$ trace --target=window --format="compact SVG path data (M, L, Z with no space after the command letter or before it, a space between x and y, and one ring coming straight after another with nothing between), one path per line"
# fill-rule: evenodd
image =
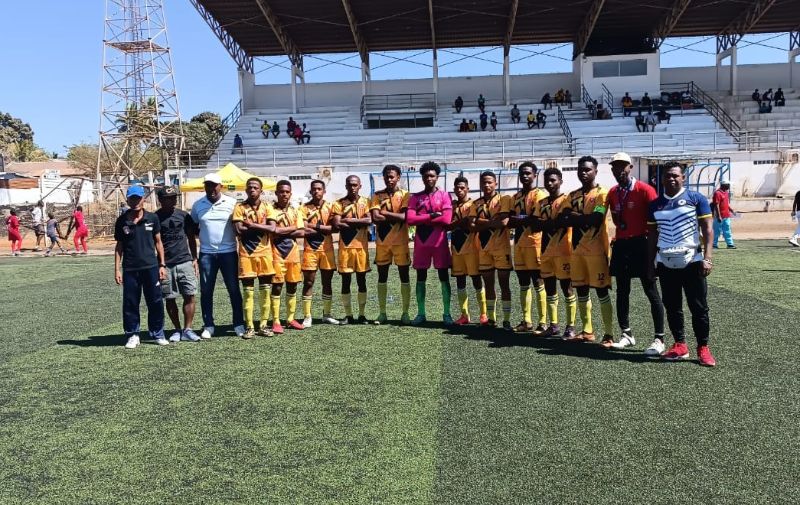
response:
M594 78L616 77L619 76L619 61L609 61L607 62L595 62L593 65L593 73Z
M637 59L635 60L628 60L620 61L619 76L632 76L647 75L647 61L644 59Z
M647 60L643 59L637 59L633 60L624 60L597 62L593 63L593 78L601 78L627 76L634 76L647 75Z

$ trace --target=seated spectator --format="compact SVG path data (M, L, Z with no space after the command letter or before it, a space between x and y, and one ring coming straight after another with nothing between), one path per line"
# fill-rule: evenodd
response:
M644 95L641 100L641 106L645 107L649 107L652 105L652 101L647 92L645 92Z
M633 102L627 91L621 101L623 109L623 117L629 117L632 112Z
M479 117L480 125L482 131L485 131L486 128L488 123L488 117L485 112L482 111Z
M569 107L571 109L573 105L572 96L569 90L565 91L564 101Z
M602 103L598 103L596 109L597 117L596 119L604 120L607 119L611 119L611 111L605 108Z
M643 115L642 117L642 112L640 108L637 112L637 114L634 119L635 119L635 124L638 132L643 132L647 131L646 128L645 119Z
M461 96L457 96L455 100L454 105L455 108L457 113L460 113L464 103L462 98Z
M469 130L470 132L474 132L477 131L477 124L473 121L475 120L470 119L469 122Z
M565 99L565 94L563 88L561 88L555 93L554 98L554 100L556 104L563 104Z
M651 108L645 117L645 131L648 131L648 126L650 132L655 132L655 127L658 121Z
M542 104L544 109L547 109L548 107L552 109L552 104L553 102L549 92L544 94L542 98L540 103Z
M271 127L266 119L261 126L261 131L264 138L269 138L269 134L271 130Z
M497 131L497 126L498 122L497 117L495 112L492 112L490 119L490 124L493 129L493 131Z
M520 112L516 104L515 103L513 107L511 110L511 119L514 124L518 124L520 121Z
M592 119L594 120L599 118L598 110L601 106L598 104L597 100L594 100L592 104L589 105L588 109Z
M310 142L311 135L310 133L310 129L307 128L306 123L303 123L302 128L302 138L305 144L309 144Z
M459 132L468 132L469 130L469 124L468 124L466 119L462 117L462 121L459 125Z
M303 132L301 126L295 122L295 126L294 131L292 136L295 140L298 145L303 143Z
M286 127L287 127L287 134L289 137L293 137L294 135L295 128L298 124L293 120L293 116L288 119Z
M761 105L761 96L758 89L755 89L751 96L752 100L756 102L760 105Z
M528 129L532 129L536 124L536 118L531 109L529 112L527 116L527 121Z
M671 116L672 115L667 112L663 106L660 106L656 115L659 123L665 122L669 124L670 122Z
M271 131L273 138L277 138L280 132L280 128L277 122L278 121L274 121L272 126Z
M772 111L772 106L770 105L766 102L762 101L759 106L759 113L771 113Z
M785 106L785 98L784 93L780 87L779 87L775 93L774 98L775 106Z
M767 102L768 106L772 104L773 97L773 93L772 88L769 88L762 96L761 98L763 102Z
M686 103L692 103L692 99L690 94L688 90L684 90L680 95L681 103L685 104Z
M485 99L482 94L480 94L478 99L477 102L479 108L482 114L485 110Z
M545 127L547 115L542 112L540 108L537 112L536 118L537 128L541 129Z
M234 154L238 151L239 154L243 154L243 141L239 134L235 134L235 136L233 140L233 148L230 154Z

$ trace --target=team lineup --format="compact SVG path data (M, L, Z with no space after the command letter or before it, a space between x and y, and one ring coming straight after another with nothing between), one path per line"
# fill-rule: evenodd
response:
M644 354L671 360L688 358L682 309L684 292L692 315L699 363L710 366L716 365L708 347L709 331L706 276L711 272L711 212L705 196L685 188L683 167L669 162L662 169L663 194L632 176L631 158L618 152L610 162L617 185L609 190L597 185L598 161L589 155L578 160L577 174L581 187L570 192L562 191L562 171L553 167L542 173L543 187L537 187L538 168L530 161L518 166L519 190L512 196L499 193L496 173L486 170L479 175L480 198L470 199L469 181L461 175L454 180L451 194L437 186L441 169L434 161L418 167L425 188L414 195L399 187L403 171L393 164L382 169L385 186L369 199L361 195L361 179L353 175L346 178L346 196L333 202L325 200L326 183L316 179L309 184L310 201L296 208L292 203L292 182L277 181L274 203L262 202L262 179L248 179L244 203L223 194L220 177L213 173L204 177L205 194L188 213L176 208L178 191L170 186L158 189L159 210L153 214L143 210L144 188L132 185L127 194L130 209L116 221L115 278L123 287L123 323L129 349L139 345L139 301L143 293L148 305L148 333L160 346L181 340L196 341L214 336L213 295L217 274L221 273L230 299L235 333L244 339L285 333L285 329L302 330L313 325L313 293L318 274L322 285L322 322L333 325L388 324L387 293L393 264L396 268L401 293L400 324L419 326L429 321L426 306L428 269L436 268L443 304L442 323L450 327L470 324L574 342L597 342L605 348L621 349L637 345L629 320L631 280L638 277L651 308L654 338ZM375 225L374 265L377 269L378 314L372 322L367 316L367 274L370 270L369 229ZM335 271L340 275L343 318L334 318L332 282ZM518 281L521 322L512 325L512 269ZM198 280L204 329L199 336L192 329ZM601 338L593 322L591 290L595 292L602 320ZM615 340L611 276L616 278L616 313L621 338ZM459 314L455 320L451 313L451 276L455 277ZM163 299L176 332L165 338ZM411 318L411 267L415 272L416 314ZM665 309L674 344L667 350L665 342ZM610 212L616 229L613 242L609 240L606 215ZM302 283L302 322L297 317L297 287ZM566 320L559 320L559 290L566 307ZM352 277L356 280L357 316L352 308ZM475 308L471 310L466 278L473 286ZM183 325L177 304L179 295L183 300ZM409 227L414 227L413 252L409 242ZM259 323L256 327L256 298L259 306ZM338 256L333 242L338 232Z

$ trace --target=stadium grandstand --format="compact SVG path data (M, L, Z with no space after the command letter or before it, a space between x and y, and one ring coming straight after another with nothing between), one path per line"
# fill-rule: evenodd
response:
M565 6L537 0L485 0L477 3L448 0L377 2L360 0L291 2L282 0L190 0L239 66L239 101L227 124L231 127L206 165L191 168L191 177L231 162L261 175L327 179L339 187L347 173L372 174L387 162L411 168L433 158L450 171L481 168L508 169L525 159L570 171L580 155L593 154L603 163L616 151L627 151L637 158L640 179L650 180L661 159L670 158L715 169L694 171L706 178L693 183L711 188L722 175L732 178L735 195L772 196L800 187L800 168L796 168L800 142L800 98L795 89L800 79L794 60L800 53L800 2L788 0L698 2L689 0L576 0ZM437 52L445 48L502 47L503 74L439 78ZM572 72L512 74L509 53L514 45L572 43ZM378 51L430 50L432 57L430 78L371 80L370 54ZM666 38L716 36L716 66L661 68L660 49ZM304 55L351 53L360 56L361 81L305 83ZM738 65L737 48L745 35L788 32L787 63ZM286 56L291 65L287 84L256 84L254 58ZM786 102L766 114L752 98L752 90L782 87ZM463 119L479 121L478 95L484 95L487 116L495 111L498 124L467 133L459 131ZM290 116L300 126L308 124L308 143L297 143L286 131ZM570 90L572 103L541 104L546 93L555 100L558 90ZM527 115L540 109L548 116L543 126L528 127ZM277 123L281 133L263 138L262 125ZM516 104L522 120L513 123L510 112ZM465 99L460 114L453 106L457 95ZM627 92L633 103L622 107ZM233 146L237 134L243 147ZM647 121L649 111L657 117Z

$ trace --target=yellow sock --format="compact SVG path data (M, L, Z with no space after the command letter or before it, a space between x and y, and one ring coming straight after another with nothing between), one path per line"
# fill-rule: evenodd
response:
M601 312L605 334L609 335L613 335L613 307L610 295L606 295L605 297L599 299Z
M476 297L479 307L480 311L480 315L487 315L487 302L485 290L482 288L476 292Z
M359 316L364 316L365 314L365 309L367 301L367 293L365 292L359 292L358 291L357 296L359 311Z
M353 313L352 312L351 297L351 293L342 293L341 298L342 304L344 308L346 316L352 317Z
M379 307L379 314L386 314L387 296L387 283L377 283L377 291Z
M458 289L457 294L461 311L461 315L464 316L469 317L468 311L469 307L467 291L465 287L464 289Z
M401 283L400 286L401 295L402 303L402 313L407 314L409 309L410 303L410 298L411 292L410 283Z
M576 316L577 308L576 304L577 298L575 294L565 298L566 306L566 312L567 320L566 324L569 326L575 326L576 322Z
M312 303L313 297L311 296L303 296L303 306L304 318L311 318L312 316Z
M527 323L531 323L531 303L532 299L531 295L530 286L520 286L520 290L519 293L521 309L523 316L523 320Z
M243 302L245 325L247 329L254 328L254 308L255 290L253 286L245 286L243 293Z
M592 303L589 295L585 296L586 297L579 296L577 301L578 309L583 326L583 332L590 333L594 333L592 322L592 314L591 316Z
M546 301L547 319L549 319L550 324L558 324L558 294L550 296L550 295L547 296Z
M286 317L287 323L291 321L295 320L296 316L297 304L297 298L296 293L292 294L287 293L287 308Z
M539 285L534 287L535 291L537 306L537 310L539 317L539 325L545 325L547 321L547 299L545 290L543 285Z
M503 300L501 301L503 316L503 321L506 322L510 321L511 310L512 308L512 304L510 300Z
M271 300L272 306L272 314L274 319L274 323L280 323L280 318L279 318L281 302L281 296L272 296Z
M496 300L492 299L487 299L487 315L488 319L489 319L496 322Z
M323 316L331 316L332 306L332 297L329 295L322 294L323 308Z
M260 319L260 327L265 329L268 325L268 322L270 318L271 306L270 302L271 298L271 284L260 284L259 287Z

